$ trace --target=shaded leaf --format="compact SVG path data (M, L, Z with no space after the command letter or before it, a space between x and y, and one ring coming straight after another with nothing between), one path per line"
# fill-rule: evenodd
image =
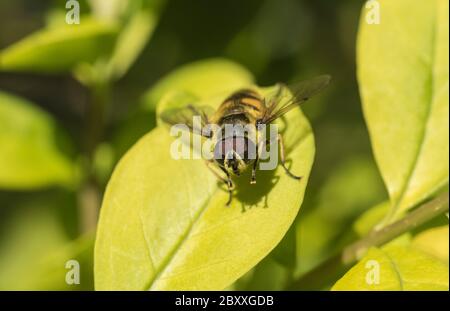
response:
M243 290L247 291L260 290L283 290L292 277L292 271L282 264L274 260L272 256L269 256L265 258L256 266L233 284L231 289L236 290Z
M129 0L110 0L106 1L102 0L89 0L87 1L91 8L92 12L97 18L102 19L118 19L126 10L129 5Z
M283 239L272 252L269 256L278 264L279 264L285 268L292 270L295 269L297 262L296 239L296 226L291 226L288 231L285 235Z
M67 234L67 229L61 216L72 212L74 196L62 196L51 192L51 195L37 196L23 202L15 202L12 215L2 215L2 234L0 240L0 290L93 290L92 262L93 234L87 235L74 240ZM80 284L68 285L65 280L66 274L69 270L65 267L67 260L76 259L80 265Z
M68 140L51 116L29 102L21 98L0 92L0 188L9 189L28 189L48 186L57 184L72 185L76 183L75 166L62 148L68 144Z
M375 157L390 195L392 206L388 221L393 221L405 211L421 201L448 183L449 133L448 104L449 100L448 59L448 0L437 0L417 2L413 5L407 0L389 1L380 1L381 24L367 24L366 19L366 11L362 12L357 48L358 78L365 116L368 125Z
M381 199L386 196L377 168L370 156L353 155L335 166L328 174L325 182L321 184L316 196L312 211L299 215L299 220L296 224L297 258L298 265L297 270L298 275L305 273L340 249L349 231L349 226L358 215Z
M42 72L49 73L71 71L78 63L88 62L92 62L103 56L107 56L113 48L117 31L117 25L109 22L102 22L91 19L84 18L79 25L66 25L58 27L47 28L34 33L8 47L0 52L0 70Z
M157 21L156 17L148 11L140 11L133 15L128 23L124 27L118 37L114 51L108 64L110 73L109 74L116 79L119 78L125 74L140 54L151 36Z

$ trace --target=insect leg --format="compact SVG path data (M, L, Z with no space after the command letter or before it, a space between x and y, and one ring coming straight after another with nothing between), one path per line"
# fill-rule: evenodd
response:
M229 179L227 183L228 187L229 197L227 201L226 206L229 206L231 204L233 191L234 186L233 185L231 181L230 177L228 177Z
M227 184L228 180L224 177L219 174L212 166L211 168L211 164L213 164L213 162L209 160L205 160L205 163L209 170L220 180L226 184Z
M222 171L226 174L227 178L225 180L225 178L223 179L227 186L228 191L229 195L228 202L227 200L226 206L229 206L232 200L232 196L234 188L234 184L232 182L230 174L226 171L223 167L219 166Z
M250 184L256 184L256 172L260 157L262 151L265 146L265 142L261 142L256 145L256 155L254 163L253 162L251 181L250 179Z
M297 176L291 173L285 164L285 153L283 140L281 134L278 134L277 138L279 143L280 148L281 164L282 166L285 170L288 176L289 176L295 179L301 179L301 176Z
M251 177L250 184L256 184L256 173L257 167L259 160L259 152L257 152L256 155L256 157L254 161L252 169L252 173ZM259 149L258 145L256 146L257 150Z

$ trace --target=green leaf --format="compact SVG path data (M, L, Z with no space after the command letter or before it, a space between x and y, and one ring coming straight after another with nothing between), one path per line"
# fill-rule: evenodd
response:
M294 270L296 266L297 262L296 241L296 226L294 225L289 228L289 229L282 240L272 252L270 256L275 262L290 270Z
M130 0L110 0L106 1L102 0L89 0L87 1L90 6L92 12L97 18L102 19L107 19L111 20L114 19L118 19L126 10L129 5Z
M410 247L397 244L393 244L388 247L384 247L383 249L371 248L363 259L346 273L333 287L332 290L403 290L407 291L416 290L449 290L449 271L448 266L435 258L429 255Z
M68 25L52 28L47 28L32 34L19 41L0 52L0 70L42 72L50 73L70 71L79 63L96 61L99 57L105 57L112 50L118 28L116 24L109 22L102 22L87 18L83 18L79 25Z
M271 256L267 256L256 266L241 278L234 283L229 289L241 291L271 290L283 290L292 277L292 271L284 265L279 263Z
M301 214L296 225L297 229L297 273L301 275L331 256L342 247L347 235L352 233L349 226L358 215L381 199L386 196L383 184L373 159L369 156L363 156L355 154L346 158L346 160L336 164L333 169L328 172L326 180L315 193L314 204L309 213Z
M421 250L440 259L448 264L449 260L449 226L447 225L433 228L422 232L415 236L412 242L413 247Z
M367 12L363 10L357 46L358 77L364 112L370 134L375 157L390 195L392 209L387 221L394 221L410 208L426 198L448 183L449 133L449 113L448 38L449 34L448 1L442 0L419 1L413 5L407 0L380 0L380 24L367 24L366 19Z
M170 91L184 91L188 93L192 93L199 97L207 97L211 95L249 85L253 82L252 75L243 67L233 62L223 59L209 59L188 64L178 69L173 71L161 80L145 94L141 100L140 107L129 116L120 126L113 135L113 142L118 154L121 155L127 150L142 136L156 126L155 117L156 103L160 102L161 98Z
M43 187L57 184L72 185L76 182L75 177L76 170L74 165L62 148L68 144L67 137L63 135L63 131L59 128L51 116L26 100L1 92L0 93L0 188L9 189L29 189Z
M391 205L389 201L385 201L371 208L365 212L353 223L353 227L354 231L358 234L358 236L362 237L368 234L374 227L380 223L389 211Z
M292 225L277 246L266 257L229 287L225 289L242 290L282 290L293 277L297 262L296 253L296 225Z
M108 64L109 75L117 79L124 75L128 70L142 51L149 39L156 25L157 19L150 11L140 11L133 15L128 23L124 27L117 39L117 42L114 51Z
M161 81L151 88L145 95L143 99L143 106L147 109L154 110L157 104L161 99L163 95L172 90L187 91L200 98L204 99L221 92L228 91L249 85L253 82L253 76L241 66L225 59L210 59L191 63L185 65L164 77Z
M256 186L249 184L250 177L248 173L235 180L236 189L231 206L226 207L227 192L201 160L173 160L169 152L173 139L166 128L158 127L145 136L131 148L118 164L108 185L102 206L95 250L95 278L96 290L114 290L118 289L137 290L224 289L258 263L280 242L295 218L302 202L314 155L314 140L308 121L298 108L286 115L286 126L283 134L288 152L287 158L292 160L292 171L304 177L301 181L290 179L280 167L273 171L258 171ZM215 107L229 94L224 93L198 103ZM185 102L181 96L174 96L181 102Z
M11 206L12 210L2 214L2 234L0 240L0 290L89 290L93 289L92 263L92 254L94 241L92 233L73 240L67 235L67 225L61 216L71 214L74 207L74 196L51 192L43 195L35 195L22 202L12 202ZM80 284L68 285L65 281L66 274L69 270L65 267L67 260L77 260L80 265ZM1 207L5 207L5 200Z

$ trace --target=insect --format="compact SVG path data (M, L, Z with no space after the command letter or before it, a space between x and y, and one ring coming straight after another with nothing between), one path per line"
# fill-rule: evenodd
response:
M250 183L255 185L257 167L264 146L270 145L273 141L265 140L262 131L263 126L271 123L324 89L329 83L331 78L327 74L301 82L290 87L291 94L287 99L284 90L287 86L278 83L275 93L263 97L258 91L250 89L242 89L233 93L223 101L216 111L210 111L211 107L202 107L189 104L183 107L164 111L161 115L161 119L170 125L183 124L187 126L191 132L214 140L212 152L215 156L210 160L205 160L208 167L227 187L229 195L227 206L231 203L234 186L231 176L238 176L251 166L251 176ZM289 177L300 180L300 176L293 174L286 165L285 152L282 135L278 133L277 140L279 147L281 165ZM201 123L201 128L195 127L193 121L194 116L200 117ZM203 130L212 124L216 130ZM245 127L248 131L239 130ZM226 130L231 126L233 130Z

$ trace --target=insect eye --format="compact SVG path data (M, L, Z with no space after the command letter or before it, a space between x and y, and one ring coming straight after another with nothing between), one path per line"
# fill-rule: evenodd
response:
M226 149L226 144L225 140L221 140L215 145L214 152L214 159L219 161L223 163L224 159L225 159Z
M256 146L251 140L246 137L230 137L222 140L216 144L214 151L214 157L216 160L223 161L226 157L227 154L236 154L242 159L256 159Z

